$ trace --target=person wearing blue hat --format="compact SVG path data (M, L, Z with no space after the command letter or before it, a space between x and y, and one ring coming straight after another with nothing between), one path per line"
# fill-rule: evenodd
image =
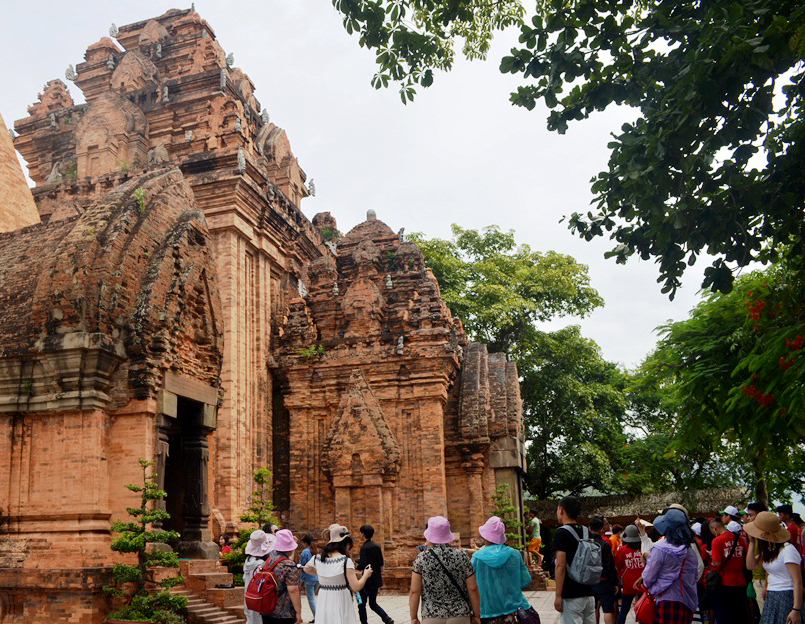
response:
M697 558L692 545L694 540L686 514L678 509L672 508L654 520L654 529L665 538L656 543L650 552L643 575L643 583L656 601L656 611L655 624L690 624L698 604L697 586Z

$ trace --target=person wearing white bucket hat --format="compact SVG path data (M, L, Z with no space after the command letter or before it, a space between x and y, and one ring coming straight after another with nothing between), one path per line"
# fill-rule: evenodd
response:
M268 547L266 531L258 530L252 532L245 549L246 559L244 566L244 586L248 586L256 570L260 568L268 557L270 551ZM262 624L262 618L261 614L246 607L244 598L244 613L247 624Z

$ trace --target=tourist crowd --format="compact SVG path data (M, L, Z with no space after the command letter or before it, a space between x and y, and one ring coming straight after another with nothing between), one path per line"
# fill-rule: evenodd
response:
M801 621L802 601L802 582L803 522L789 505L780 505L773 514L763 503L751 503L743 511L730 504L714 518L689 518L687 510L680 504L673 504L651 523L638 518L626 527L611 526L604 517L595 517L585 526L578 522L582 512L579 498L567 497L560 501L557 511L559 526L554 537L556 591L554 605L563 624L596 624L602 612L605 624L623 624L633 603L637 621L649 624L690 624L693 620L714 624L797 624ZM533 538L529 550L534 553Z
M244 582L246 586L245 613L248 624L302 624L301 598L304 591L316 624L367 624L367 608L373 610L385 624L395 624L377 601L384 561L381 549L373 540L374 530L369 524L359 528L362 541L357 562L352 559L354 540L347 527L333 524L322 533L326 544L318 554L313 536L305 535L301 540L304 547L296 563L295 556L299 544L292 531L269 525L252 533L245 549ZM506 545L507 537L504 522L495 515L477 530L484 546L473 549L472 556L465 550L451 546L457 539L445 517L431 517L423 535L426 544L418 548L412 569L409 594L410 620L413 624L512 624L539 624L539 617L524 597L522 589L531 583L531 576L520 552ZM270 586L274 596L270 602L260 602L260 592ZM221 539L222 551L229 548L227 539ZM269 604L266 609L256 607Z
M552 544L555 581L555 608L563 624L625 624L630 610L644 624L689 624L695 620L712 624L800 624L802 605L802 554L805 543L802 519L786 504L772 512L761 503L750 503L744 511L729 505L714 518L690 518L684 506L674 503L651 523L639 518L626 526L610 525L605 517L594 517L585 525L580 523L581 503L576 497L564 497L556 509L558 524ZM367 624L367 609L373 610L385 624L395 624L377 601L384 563L381 549L373 540L374 528L366 524L358 529L362 541L357 562L352 561L354 542L348 528L335 523L322 533L326 544L319 554L312 535L302 537L304 548L295 562L299 544L291 531L271 525L252 533L245 552L244 579L246 586L246 615L248 624L301 624L301 593L305 593L317 624ZM412 567L409 598L410 622L421 624L539 624L539 617L521 592L533 581L528 566L541 564L542 526L535 513L525 515L530 539L525 557L507 545L506 527L502 519L493 515L477 531L483 545L466 550L452 545L458 541L446 517L430 517ZM270 611L254 611L254 588L266 581L276 584L276 602L270 602ZM222 549L229 549L228 540L221 539Z

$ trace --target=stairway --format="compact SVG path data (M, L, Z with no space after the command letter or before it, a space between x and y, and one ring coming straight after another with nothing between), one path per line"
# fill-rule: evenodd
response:
M244 587L226 588L216 588L216 585L232 583L232 575L216 560L182 560L180 564L180 572L185 579L183 584L171 589L171 593L184 596L188 599L186 611L189 624L245 624L243 602Z

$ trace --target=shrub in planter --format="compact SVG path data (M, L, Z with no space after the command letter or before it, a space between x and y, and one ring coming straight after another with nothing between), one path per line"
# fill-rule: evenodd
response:
M147 474L154 462L139 459L143 474L142 485L125 485L127 489L140 495L140 506L126 509L132 519L128 522L116 521L111 530L118 535L112 541L111 548L114 552L136 554L137 565L116 564L113 569L114 584L103 588L106 593L123 602L123 606L108 616L107 621L146 622L162 624L185 624L185 620L181 613L187 603L187 598L169 593L169 589L184 582L183 576L158 581L154 580L154 567L165 567L178 568L178 554L154 549L151 544L162 544L178 539L180 535L173 531L154 530L152 525L171 518L166 511L155 508L154 502L164 499L166 493L158 487L156 473Z

